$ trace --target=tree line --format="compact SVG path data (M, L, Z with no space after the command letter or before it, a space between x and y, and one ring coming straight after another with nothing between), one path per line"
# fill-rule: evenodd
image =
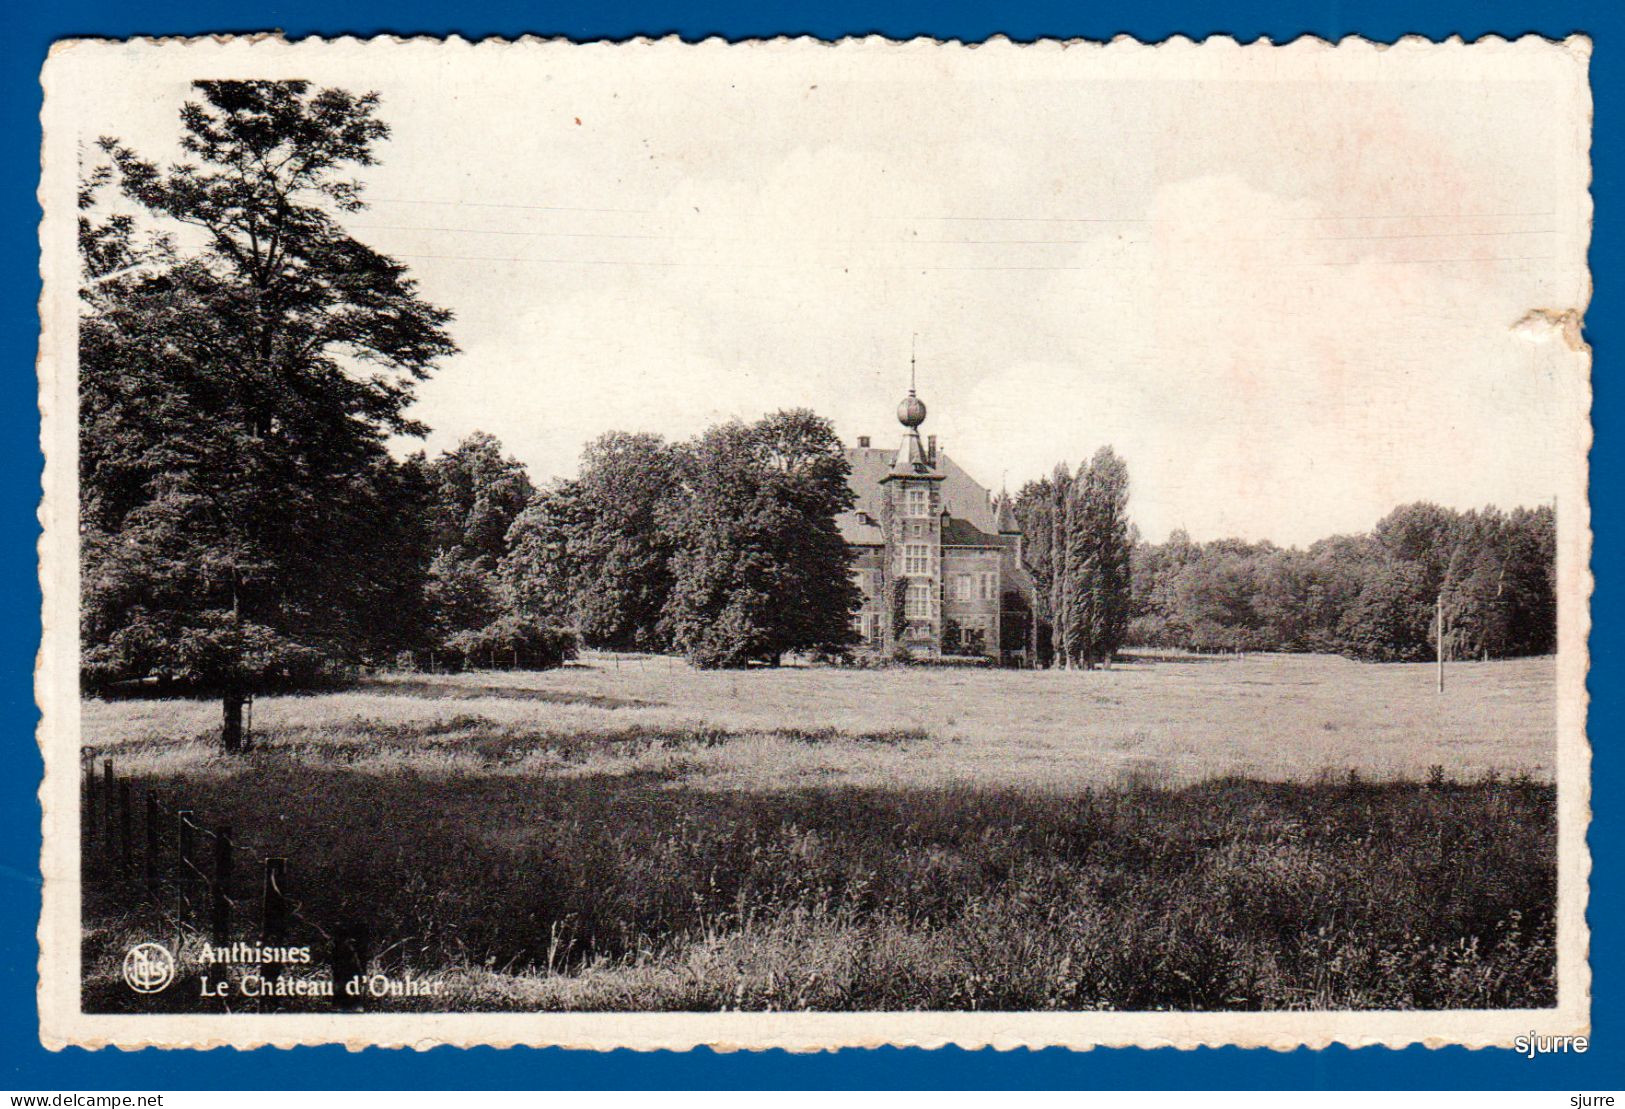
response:
M684 443L669 443L657 435L610 432L587 444L577 476L540 489L510 518L501 555L479 569L482 593L518 618L574 628L588 646L679 653L701 668L742 667L757 661L776 664L789 652L839 651L854 640L850 619L861 600L834 517L853 504L845 455L829 421L803 409L780 411L753 423L725 422Z
M1097 666L1125 647L1175 648L1198 652L1283 651L1328 652L1368 661L1416 661L1434 657L1437 619L1442 616L1447 657L1481 659L1549 653L1556 649L1556 526L1551 507L1457 511L1424 502L1398 507L1366 534L1330 537L1302 550L1228 539L1197 544L1181 529L1160 545L1142 541L1126 516L1127 469L1108 446L1074 474L1061 464L1050 477L1025 484L1013 504L1024 534L1024 561L1037 586L1040 665Z
M1437 619L1442 615L1446 657L1484 659L1551 653L1556 648L1556 517L1551 507L1457 511L1424 502L1395 509L1368 533L1331 537L1302 550L1231 539L1198 544L1178 530L1163 544L1138 543L1133 554L1133 613L1128 634L1130 643L1205 652L1267 650L1331 652L1367 661L1420 661L1435 656Z

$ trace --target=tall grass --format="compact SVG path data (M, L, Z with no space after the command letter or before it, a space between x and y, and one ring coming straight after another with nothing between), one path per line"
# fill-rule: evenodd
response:
M1144 662L1103 671L884 670L786 669L748 673L696 672L677 661L655 658L633 662L594 658L554 671L403 677L344 693L259 698L253 706L254 731L266 740L367 746L371 725L414 727L461 716L479 718L482 730L564 737L642 728L656 736L710 728L739 738L689 757L695 785L771 790L804 783L931 787L958 780L1025 788L1109 786L1136 772L1186 784L1221 774L1294 781L1353 768L1368 779L1423 778L1431 764L1443 764L1458 776L1493 769L1551 780L1556 761L1555 668L1551 658L1456 664L1440 697L1431 668L1399 664L1378 666L1313 656L1254 656L1197 662ZM220 721L217 703L169 700L85 703L83 741L117 754L126 743L153 741L175 767L193 755L174 745L196 735L201 752ZM783 744L773 735L783 729L869 734L918 729L931 743L884 753L873 746ZM454 746L457 728L440 736Z
M1222 778L1174 789L1142 784L1051 791L953 783L921 788L830 786L741 791L689 785L683 760L746 739L721 728L660 735L637 730L534 737L528 743L474 718L415 730L336 721L321 743L304 734L278 737L244 761L167 762L153 750L144 781L291 862L290 888L311 920L365 922L382 971L441 975L449 994L379 1003L396 1007L535 1009L1208 1009L1537 1007L1555 1004L1555 788L1530 779L1364 783L1356 776L1299 783ZM161 925L110 885L89 886L86 1007L115 1010L135 1003L116 978L125 943ZM789 729L780 744L897 751L928 744L924 733ZM664 750L665 760L603 772L604 760L632 748ZM427 757L443 739L456 749L456 773ZM390 749L412 749L385 773L374 762ZM165 1004L200 1004L183 984ZM539 751L560 763L539 770Z
M549 673L398 677L342 693L264 698L255 705L256 750L228 760L213 751L217 706L180 700L85 703L85 744L128 774L245 842L236 879L240 938L250 939L261 855L289 856L289 888L308 920L291 939L328 948L318 926L366 924L377 970L433 976L447 992L378 1006L459 1009L1231 1009L1551 1006L1555 1000L1555 733L1551 659L1459 666L1442 698L1426 668L1361 666L1338 659L1256 657L1191 665L1154 663L1086 673L795 670L703 675L660 659L597 659ZM119 974L129 943L176 935L158 911L92 865L86 886L85 1005L97 1011L137 1004ZM197 964L183 960L184 980L141 1004L198 1009Z

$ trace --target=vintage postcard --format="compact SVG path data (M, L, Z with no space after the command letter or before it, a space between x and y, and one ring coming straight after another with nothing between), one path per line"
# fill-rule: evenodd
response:
M1589 590L1589 41L1003 42L283 40L279 37L60 42L45 67L40 393L45 447L41 1035L47 1045L517 1044L616 1047L1521 1045L1583 1051L1589 1028L1586 681Z

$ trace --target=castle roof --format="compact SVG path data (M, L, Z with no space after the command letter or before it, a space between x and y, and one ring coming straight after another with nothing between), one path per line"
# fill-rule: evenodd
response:
M943 521L941 542L943 546L951 546L998 547L1014 541L1014 536L1003 536L992 534L982 530L965 520L950 516Z
M862 509L840 513L836 518L836 524L843 540L850 546L884 546L884 534L877 518Z
M991 492L959 467L948 454L939 450L932 472L942 478L938 487L944 508L950 519L944 526L943 542L955 545L1001 545L1000 528ZM847 543L858 545L881 545L884 540L878 523L882 519L884 498L882 481L894 472L900 451L888 448L858 447L844 450L850 469L849 484L857 499L854 509L839 516L836 521ZM962 539L949 539L950 534L959 535Z

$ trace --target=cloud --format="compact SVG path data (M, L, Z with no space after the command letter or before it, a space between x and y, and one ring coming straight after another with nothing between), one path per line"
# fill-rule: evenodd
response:
M804 404L832 418L841 434L890 442L914 344L930 432L986 484L1019 483L1111 442L1130 462L1135 520L1154 538L1181 524L1200 537L1234 534L1294 543L1367 525L1405 499L1512 505L1548 499L1570 460L1586 370L1530 311L1567 312L1584 296L1584 269L1561 269L1579 224L1557 199L1542 86L1500 82L1096 80L1078 55L1066 80L1005 80L893 58L872 72L843 68L833 54L746 56L724 74L705 63L664 73L656 96L633 54L609 52L546 68L498 51L474 77L419 79L395 70L311 72L313 79L380 88L394 135L368 177L375 208L354 220L358 234L409 263L427 298L454 309L461 354L423 387L415 414L435 429L427 446L439 451L477 427L495 434L542 479L573 473L582 443L613 427L688 436L717 420ZM127 96L100 102L86 134L114 133L155 154L172 148L181 86L132 72Z

